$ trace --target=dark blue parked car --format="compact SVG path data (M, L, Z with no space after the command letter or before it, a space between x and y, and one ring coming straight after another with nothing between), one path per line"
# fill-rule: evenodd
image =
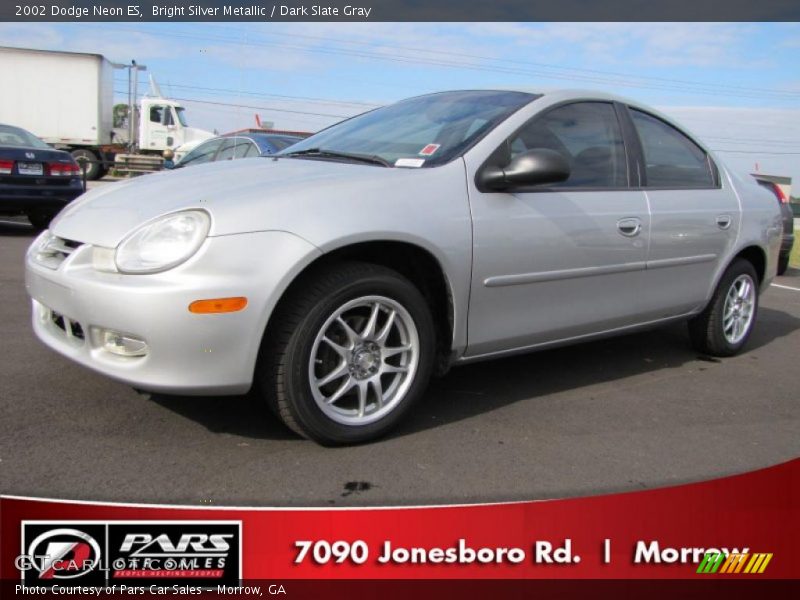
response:
M286 148L300 141L301 137L279 134L248 132L236 132L207 140L200 144L188 153L173 166L177 168L218 161L253 157L273 154Z
M51 219L67 204L84 191L80 168L72 156L67 152L54 149L26 130L13 126L0 124L0 215L26 215L31 223L38 229L47 228Z

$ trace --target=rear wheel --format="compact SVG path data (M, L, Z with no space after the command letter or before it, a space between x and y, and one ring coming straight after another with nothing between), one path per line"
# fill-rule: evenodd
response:
M789 264L790 255L788 253L780 255L778 260L777 275L783 275L787 271Z
M287 426L301 435L327 445L358 443L379 437L395 425L426 388L434 358L434 329L430 311L422 295L408 280L392 270L366 263L346 263L329 267L304 280L275 313L266 336L257 374L262 394Z
M757 314L758 304L758 279L754 267L748 260L736 259L729 267L721 279L710 302L704 311L689 322L690 337L696 349L707 354L717 356L731 356L739 352L751 334Z

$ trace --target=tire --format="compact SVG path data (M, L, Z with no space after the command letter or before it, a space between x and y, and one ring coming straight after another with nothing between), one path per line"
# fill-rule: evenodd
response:
M726 357L735 355L744 347L752 331L756 320L758 308L758 278L752 263L743 259L736 259L728 268L723 275L709 303L703 312L689 322L689 332L693 346L699 351L712 356Z
M788 268L789 264L790 257L788 252L787 254L783 254L779 256L777 270L777 275L784 275Z
M97 155L90 150L83 148L78 148L70 151L70 154L78 163L82 170L85 162L86 166L86 180L95 180L101 177L101 172L102 168L98 161L100 160Z
M51 220L52 220L56 213L54 212L31 212L27 213L27 217L32 226L37 230L43 231L48 228Z
M349 262L327 266L304 276L280 304L266 331L256 372L256 380L260 394L285 424L298 434L324 445L354 444L378 438L394 427L427 387L435 356L435 331L429 307L419 290L398 272L368 263Z

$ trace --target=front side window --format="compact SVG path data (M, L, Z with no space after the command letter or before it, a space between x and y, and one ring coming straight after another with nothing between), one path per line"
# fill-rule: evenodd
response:
M463 152L494 127L522 107L539 97L530 93L497 91L461 91L438 93L405 100L358 116L333 126L295 144L281 154L290 156L294 153L305 152L307 157L314 150L355 154L377 157L390 165L429 167L445 164ZM403 164L396 162L404 158Z
M707 188L716 186L714 173L708 156L698 145L678 130L660 119L635 109L628 109L642 144L646 166L646 179L648 187L674 188Z
M562 155L570 165L570 177L564 181L547 187L608 188L619 188L628 186L627 160L620 127L613 104L603 102L579 102L558 107L534 118L507 141L507 161L526 151L539 148L550 149Z
M164 107L162 106L152 106L150 109L150 121L156 123L162 123Z

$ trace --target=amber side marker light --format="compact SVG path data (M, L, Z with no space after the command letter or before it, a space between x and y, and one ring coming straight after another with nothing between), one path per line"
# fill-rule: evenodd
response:
M193 313L202 314L221 313L236 312L244 309L247 305L247 298L243 297L231 297L229 298L205 299L192 302L189 306L189 311Z

